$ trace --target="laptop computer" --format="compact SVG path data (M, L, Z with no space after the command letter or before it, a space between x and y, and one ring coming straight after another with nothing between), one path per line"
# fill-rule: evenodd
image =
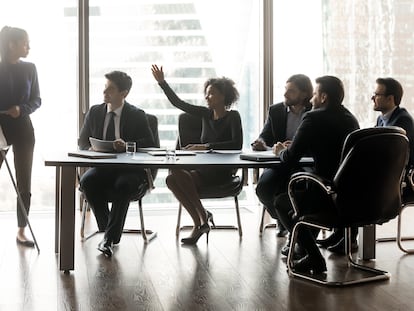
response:
M279 160L279 157L275 155L272 151L255 151L257 152L245 153L240 154L240 159L245 160L247 160L259 162L272 161Z

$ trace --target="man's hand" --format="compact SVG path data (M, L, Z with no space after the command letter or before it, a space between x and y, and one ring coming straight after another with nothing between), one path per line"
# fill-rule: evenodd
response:
M272 149L274 154L277 156L279 156L281 152L282 151L286 149L288 147L286 146L285 145L285 144L281 142L276 142L278 143L274 144Z
M113 144L114 149L118 152L122 152L126 151L126 145L125 141L121 139L118 139L114 141Z
M253 150L258 151L264 151L270 149L266 144L263 139L259 138L258 137L251 145Z
M185 150L207 150L207 145L205 144L189 144L184 147Z

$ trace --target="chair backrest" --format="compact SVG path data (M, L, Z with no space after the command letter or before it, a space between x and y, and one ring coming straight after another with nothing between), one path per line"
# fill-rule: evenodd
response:
M148 114L147 112L146 116L149 123L150 128L154 137L155 145L154 147L160 147L160 142L158 128L158 120L156 116L151 114Z
M188 113L180 113L178 120L178 134L177 149L184 147L189 144L196 144L201 142L200 140L202 128L201 118L195 116Z
M409 152L409 144L407 138L400 128L378 128L362 129L352 132L344 143L344 149L343 160L334 178L334 186L337 193L335 199L336 206L342 225L352 224L361 226L371 224L381 224L397 216L401 208L401 185L408 160Z
M405 135L406 133L404 129L400 127L394 126L386 126L382 127L375 127L360 129L356 130L352 132L347 136L343 145L341 156L341 163L343 160L355 143L357 141L363 137L365 137L373 134L388 133L400 133Z

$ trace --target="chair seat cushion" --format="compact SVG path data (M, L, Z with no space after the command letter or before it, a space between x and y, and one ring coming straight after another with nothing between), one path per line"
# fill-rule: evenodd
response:
M200 198L204 199L211 198L222 198L232 196L237 196L242 191L243 185L240 176L233 176L231 180L225 182L225 183L206 186L202 187L199 192Z

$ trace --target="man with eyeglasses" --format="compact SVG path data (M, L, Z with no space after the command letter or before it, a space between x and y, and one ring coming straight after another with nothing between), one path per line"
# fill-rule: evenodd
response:
M377 118L376 127L387 126L397 126L403 128L405 131L410 143L410 154L409 163L407 171L414 166L414 121L412 117L405 108L400 107L401 100L403 95L403 89L400 83L392 78L389 77L385 78L380 78L376 79L376 88L371 98L374 104L373 110L382 112ZM345 254L344 234L342 230L335 230L329 237L324 240L319 240L317 241L319 245L335 253ZM354 251L357 250L357 244L356 239L358 231L358 228L352 228L351 233L351 246ZM410 187L406 187L404 190L404 194L411 191Z

